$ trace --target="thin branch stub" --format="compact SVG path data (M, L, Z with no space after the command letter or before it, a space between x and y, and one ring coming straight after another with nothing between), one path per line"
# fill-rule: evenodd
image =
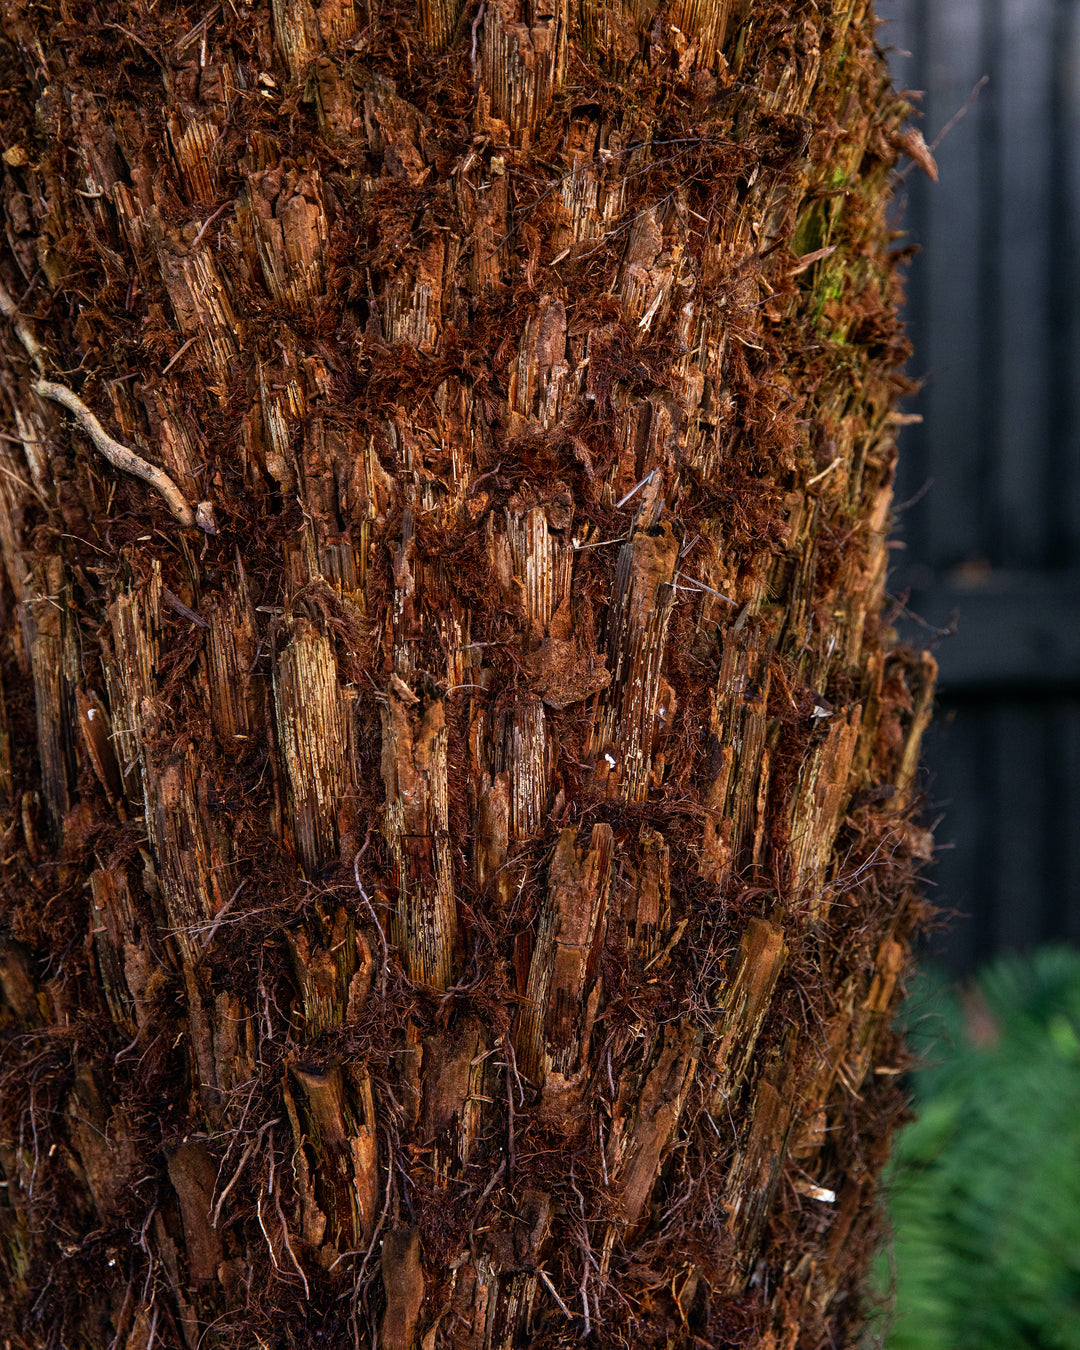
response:
M107 434L96 417L72 391L57 383L39 378L32 387L39 396L55 402L68 409L91 438L95 447L114 467L139 477L150 484L164 499L174 517L185 527L199 526L208 532L214 533L212 511L207 503L200 503L198 511L193 510L177 486L168 475Z

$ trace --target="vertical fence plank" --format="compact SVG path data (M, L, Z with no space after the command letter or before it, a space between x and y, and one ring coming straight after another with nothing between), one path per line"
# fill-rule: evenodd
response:
M994 502L987 522L992 560L1005 567L1038 567L1044 565L1046 544L1051 352L1049 300L1051 240L1055 225L1051 213L1052 141L1050 124L1055 0L1011 0L1003 8L1002 39L988 97L997 110L998 144L995 186L1000 204L996 231L998 284L985 322L995 345L990 387L983 393L998 396L994 429L994 471L989 480Z
M988 730L993 739L995 771L989 786L996 818L993 844L996 864L994 871L995 946L1008 950L1027 948L1042 937L1042 902L1048 883L1045 843L1047 813L1044 738L1047 728L1045 709L1036 702L1029 700L997 704Z
M1053 565L1076 565L1080 555L1080 288L1075 281L1080 262L1080 5L1062 2L1056 6L1051 102L1053 161L1051 189L1052 219L1050 298L1052 385L1051 389L1052 439L1049 449L1051 471L1048 476L1049 560Z
M1047 893L1044 899L1043 938L1080 944L1080 700L1061 698L1055 700L1050 711L1052 719L1051 743L1054 751L1054 765L1049 784L1050 810L1048 821L1048 842L1053 851L1053 866Z
M981 99L944 139L938 151L940 181L926 194L925 253L921 270L922 310L925 317L921 363L927 379L922 408L930 430L928 466L934 489L926 495L927 553L950 566L982 551L981 491L984 469L972 422L982 398L978 352L972 340L978 329L977 299L982 281L982 223L985 206L981 189L977 139L986 111ZM925 12L925 52L921 53L927 134L933 136L965 105L984 70L983 39L983 6L979 0L949 0L928 5Z

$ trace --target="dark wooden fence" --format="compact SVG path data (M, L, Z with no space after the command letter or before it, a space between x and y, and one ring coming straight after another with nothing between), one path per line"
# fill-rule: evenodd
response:
M928 143L956 118L936 149L938 184L909 169L903 225L923 250L910 267L908 317L916 354L911 370L925 382L911 409L925 420L903 432L897 551L891 589L911 589L910 608L931 626L957 629L936 647L942 674L939 718L928 745L929 798L942 819L936 833L944 849L933 875L940 904L964 913L935 947L959 971L1002 949L1052 940L1080 941L1080 4L1075 0L880 0L880 33L899 84L923 91L921 128Z

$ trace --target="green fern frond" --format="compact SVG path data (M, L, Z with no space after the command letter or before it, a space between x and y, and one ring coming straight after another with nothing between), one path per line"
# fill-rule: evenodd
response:
M1046 949L1029 958L1007 958L987 969L964 1001L947 991L941 979L925 978L906 1006L908 1038L925 1065L912 1077L917 1119L900 1134L888 1177L896 1315L886 1341L888 1350L1078 1350L1080 1346L1080 954L1066 949Z

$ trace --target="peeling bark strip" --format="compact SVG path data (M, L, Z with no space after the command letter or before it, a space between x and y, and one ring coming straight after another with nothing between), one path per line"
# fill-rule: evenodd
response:
M645 529L635 529L632 539L620 552L605 641L605 652L613 679L601 699L601 709L595 720L588 750L597 766L598 781L608 793L614 788L625 800L642 801L647 794L654 734L675 718L675 694L662 678L668 626L675 598L674 584L681 538L669 522L658 522ZM661 685L668 693L666 704L660 702Z
M386 790L384 829L398 895L391 932L404 954L410 980L442 990L451 983L456 926L456 916L451 865L447 789L447 732L443 700L435 698L426 704L395 675L383 704L382 774Z
M902 340L885 204L908 110L888 85L868 2L396 0L276 0L195 10L105 0L104 7L3 6L0 373L8 424L0 455L0 817L5 863L0 910L0 1334L11 1346L191 1350L285 1344L452 1350L583 1345L816 1350L859 1343L859 1284L875 1239L875 1186L898 1110L902 1052L889 1029L921 907L912 880L933 842L913 821L919 743L933 700L933 659L896 648L882 617ZM36 391L70 408L91 436L58 436Z
M332 644L327 637L314 632L302 618L276 662L274 683L281 756L290 785L291 815L298 853L306 872L314 877L334 854L337 846L336 805L348 790L347 703L339 682Z
M550 1095L549 1078L556 1092L567 1092L588 1054L591 1029L597 1006L595 992L587 982L594 972L603 936L603 921L609 887L613 835L608 825L595 826L587 851L578 852L575 828L562 831L548 874L549 891L540 915L517 1037L517 1057L520 1070L543 1089L542 1101Z

